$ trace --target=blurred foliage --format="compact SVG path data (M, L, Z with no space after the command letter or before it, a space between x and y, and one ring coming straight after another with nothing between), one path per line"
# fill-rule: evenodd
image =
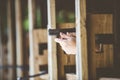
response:
M36 24L39 29L42 25L42 21L41 18L42 20L41 15L41 11L38 7L36 13L36 20L37 18L36 22L38 22Z
M74 23L75 21L75 16L74 12L62 10L58 12L56 18L56 22L59 23ZM36 13L36 26L34 27L39 28L42 26L42 22L41 13L39 8L37 8ZM24 19L23 20L23 26L24 30L28 32L29 28L29 24L28 15L28 11L26 10Z
M22 12L24 12L23 15L24 15L23 20L23 28L27 33L29 30L29 25L28 12L28 8L27 8Z
M62 9L61 12L60 10L56 17L56 21L57 23L61 23L65 22L65 13Z
M68 22L72 23L75 22L75 16L74 12L62 10L58 12L56 18L56 22L59 23L63 23Z
M69 12L68 15L68 22L75 22L75 14L73 12Z
M23 20L23 28L27 33L29 30L29 23L28 14L28 10L26 10L25 13L25 18ZM36 26L34 27L40 28L42 25L41 26L42 22L41 17L41 13L39 8L37 8L36 13Z
M23 26L24 30L28 32L29 28L29 21L27 16L23 21Z

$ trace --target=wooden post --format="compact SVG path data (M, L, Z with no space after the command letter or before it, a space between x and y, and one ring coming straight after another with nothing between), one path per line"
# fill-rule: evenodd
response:
M22 31L23 33L22 28L22 19L20 18L22 18L21 14L22 16L21 11L21 0L15 0L15 6L16 20L16 53L17 51L16 55L17 61L17 66L23 66L23 44L22 46L23 42L23 40L22 37L23 39L22 35ZM21 69L17 68L17 76L21 77L22 75L23 77L23 73Z
M34 29L33 32L33 43L34 51L33 49L34 53L34 61L33 59L34 63L34 73L37 74L41 72L42 72L42 70L41 66L46 65L47 68L48 60L47 45L47 30L45 29ZM39 79L43 77L41 77L42 75L39 76L34 78L36 80L41 80Z
M88 17L89 15L88 19L89 17L88 22L89 22L88 25L89 26L88 29L89 31L88 32L89 36L88 34L89 38L88 36L89 41L88 39L89 46L88 44L89 49L88 47L89 51L88 53L89 55L89 64L90 62L89 66L90 72L89 76L90 75L89 79L91 80L95 80L99 77L97 75L97 71L98 67L100 70L100 68L109 67L113 67L113 60L114 62L113 58L114 60L113 55L113 44L103 44L103 51L99 52L96 52L96 45L97 43L95 41L96 37L94 36L97 34L113 34L113 25L112 27L113 23L112 22L113 18L112 14L89 14Z
M76 38L77 36L76 40L77 44L76 47L77 45L76 61L76 65L77 79L75 80L88 80L88 70L87 55L87 46L86 31L86 26L85 28L86 23L85 25L86 19L86 0L75 0L75 5L76 19Z
M2 33L1 29L2 31L1 26L1 14L0 16L0 66L3 66L3 58L2 53L3 55L2 44ZM3 78L3 71L4 70L0 69L0 80L4 79Z
M0 79L3 80L6 78L8 78L4 75L5 73L5 69L3 67L6 63L5 57L6 59L5 53L4 55L5 51L3 50L6 50L6 41L4 41L6 36L5 35L4 31L6 26L5 23L6 25L6 10L3 10L3 8L6 9L6 1L2 1L2 3L0 3L0 38L1 36L0 43L0 51L1 49L0 54L0 66L2 67L0 71Z
M8 33L8 65L12 65L11 66L15 65L15 60L14 62L15 57L14 59L15 55L14 50L14 46L13 33L13 28L14 28L12 24L12 11L11 13L12 9L11 7L12 3L11 5L12 1L13 0L8 0L7 5L7 19ZM9 69L9 79L12 80L15 78L15 72L14 74L15 70L16 69Z
M30 52L29 63L29 65L30 70L29 75L31 75L37 74L36 71L35 67L36 68L35 62L36 58L35 60L34 48L33 41L34 43L33 38L34 38L33 35L33 31L35 24L35 0L28 0L28 4L29 16L29 42L30 50L29 48ZM36 78L32 78L29 80L39 80L41 79L37 77ZM38 72L38 71L37 70L37 72Z
M54 40L55 36L49 36L49 33L48 36L48 66L49 72L48 70L49 74L49 80L58 80L57 67L57 59L56 48L56 44ZM55 11L55 0L47 0L47 4L48 14L48 29L52 28L55 29L56 28L56 24Z

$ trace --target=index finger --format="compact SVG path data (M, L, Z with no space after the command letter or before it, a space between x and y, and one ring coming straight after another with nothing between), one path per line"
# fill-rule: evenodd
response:
M63 38L69 38L69 36L68 35L61 32L60 33L60 37Z

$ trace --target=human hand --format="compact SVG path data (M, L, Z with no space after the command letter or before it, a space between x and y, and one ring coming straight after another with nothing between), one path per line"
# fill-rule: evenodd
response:
M68 32L65 34L61 32L60 33L60 37L59 38L55 38L55 41L60 44L60 45L64 51L68 54L76 54L76 34L74 33L68 33Z

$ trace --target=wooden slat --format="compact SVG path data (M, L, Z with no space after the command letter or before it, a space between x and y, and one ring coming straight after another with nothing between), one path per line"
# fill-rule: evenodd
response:
M49 36L49 33L48 36L48 67L49 71L48 69L49 75L49 80L58 80L57 67L57 61L56 48L56 44L54 40L55 36ZM55 0L47 0L47 5L48 19L48 24L47 28L50 29L51 28L55 29L56 28L56 24L55 11Z
M96 46L95 39L95 34L111 34L113 33L112 28L112 14L90 14L89 27L89 34L88 32L89 36L89 43L88 41L89 45L89 50L88 54L89 54L90 71L91 75L90 73L90 79L95 80L96 80L96 69L99 68L108 67L112 67L113 65L113 55L112 57L113 53L113 45L111 44L103 44L103 52L97 53L96 53L95 49L96 51L96 47L95 44Z
M8 0L7 5L7 19L8 33L8 56L7 54L8 60L8 65L15 65L15 60L14 62L15 58L15 54L14 43L13 37L14 39L13 34L14 36L13 31L13 27L14 29L12 22L13 18L12 20L12 10L11 6L12 4L12 0ZM15 69L9 69L9 74L8 72L9 76L9 79L11 80L15 79Z
M34 65L33 63L34 67L34 74L37 74L41 72L40 70L41 70L40 66L45 65L49 64L48 63L48 59L47 50L43 50L43 53L40 53L40 47L44 47L43 46L39 46L39 44L46 43L47 43L47 30L45 29L37 29L35 30L34 28L33 33L33 45L34 49L33 47L34 51L33 49L34 53L33 51L34 55L33 61L35 61ZM40 77L42 76L39 76L34 78L36 80L40 80ZM39 55L42 54L44 55Z
M0 16L0 65L3 65L3 58L2 53L3 55L2 44L2 35L1 22L1 14ZM3 76L3 70L1 68L0 73L0 79L2 80Z
M76 33L77 39L76 37L77 41L76 39L77 43L77 45L75 46L77 46L76 61L76 66L77 76L77 80L88 80L88 70L87 55L87 46L86 31L86 25L85 27L86 23L85 24L86 20L86 0L76 0L75 4L76 6L75 7L76 11L75 9L76 15Z
M7 27L6 22L6 17L7 19L6 14L7 16L6 7L6 1L2 1L0 4L0 28L1 32L0 30L1 36L0 34L1 38L1 42L0 47L1 45L0 57L1 55L0 60L0 65L2 66L6 64L7 62L6 57L8 57L4 54L7 53L5 51L7 46L6 43L6 37L4 33L5 31L4 32L6 25ZM9 78L5 76L6 72L5 73L5 69L1 69L0 72L1 76L0 74L0 79L3 80L6 78Z
M30 50L29 48L30 52L29 63L30 70L29 75L39 74L37 73L40 71L36 71L36 68L35 59L36 61L34 51L34 46L33 41L34 43L33 38L34 38L33 35L33 30L35 26L35 8L36 10L35 5L35 0L28 0L28 4L29 14L29 42ZM42 80L38 77L34 78L30 78L30 80ZM38 68L38 65L37 66Z
M15 0L15 8L16 22L16 55L17 61L17 65L22 66L23 64L23 40L22 37L23 39L22 35L23 31L22 30L22 21L21 17L22 19L21 8L21 0ZM17 76L23 76L23 74L22 70L18 68L17 71Z

